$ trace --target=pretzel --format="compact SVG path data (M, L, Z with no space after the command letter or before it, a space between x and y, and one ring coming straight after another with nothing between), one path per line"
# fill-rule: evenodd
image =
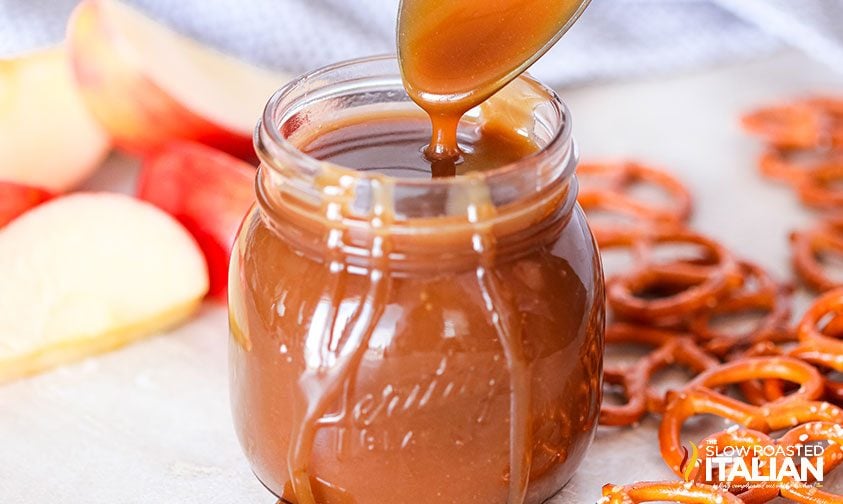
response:
M822 374L822 368L836 369L828 364L834 357L817 350L803 345L797 346L788 351L784 351L771 340L756 344L745 352L739 355L738 358L765 356L788 356L799 359L815 366ZM778 400L786 394L784 383L780 380L755 380L741 383L740 387L744 396L751 404L762 405ZM825 375L824 380L824 393L820 399L838 406L843 406L843 383L833 380ZM795 341L795 333L792 338L787 335L782 341Z
M788 432L779 439L779 443L794 446L804 445L808 442L823 441L828 441L823 453L823 471L825 475L843 462L843 428L839 423L825 422L811 422L796 427ZM788 481L781 489L781 496L799 503L812 504L838 504L843 500L843 496L835 495L798 481Z
M832 321L840 320L840 315L843 315L843 289L838 289L826 293L816 300L805 313L798 327L798 336L800 343L798 353L804 355L812 352L816 358L822 365L843 372L843 341L823 333L819 325L823 319L832 316Z
M818 256L822 252L843 255L843 229L840 225L840 217L828 218L819 225L806 231L798 231L791 234L792 261L794 269L803 282L816 291L823 292L842 286L839 282L831 278L827 273Z
M843 411L830 404L815 401L823 395L823 378L814 367L799 360L787 357L762 357L730 362L704 372L691 381L683 391L668 394L668 403L663 416L659 433L660 449L665 462L677 475L681 475L680 468L682 459L680 433L685 420L698 414L707 413L722 417L750 429L766 433L810 421L843 421ZM761 407L742 402L717 392L713 389L752 380L769 378L785 380L799 384L798 390L774 402Z
M627 275L610 279L607 283L607 301L618 316L631 320L653 323L680 320L705 308L710 308L730 290L740 284L741 280L736 261L727 250L715 241L690 231L656 231L647 235L615 235L603 247L631 246L639 264L636 270ZM669 262L657 262L652 258L653 250L660 244L695 244L705 249L707 257L691 260L676 260ZM666 289L667 295L654 299L645 299L641 293Z
M741 382L739 386L744 397L750 404L761 406L779 399L785 395L784 382L776 379L767 379L765 380L750 380ZM777 335L776 340L770 340L757 343L745 351L734 355L733 360L756 357L763 357L782 356L787 354L775 343L780 342L796 342L795 331L786 331Z
M843 462L843 450L840 445L843 441L843 427L836 423L824 421L816 421L796 426L776 440L761 432L748 429L743 429L736 426L711 435L700 442L700 467L704 465L710 454L722 454L725 447L740 448L753 448L757 446L774 446L801 447L808 443L823 441L828 442L821 457L823 459L823 473L827 474ZM806 484L815 481L812 474L807 482L786 478L776 486L758 486L747 489L748 483L744 478L738 477L728 483L730 492L741 492L739 496L743 502L766 502L780 495L798 502L813 503L826 503L839 502L840 497L823 492ZM723 475L712 472L712 481L702 481L706 484L718 484L723 482ZM776 459L776 467L782 467L785 455L779 452L774 452L770 457ZM766 470L763 474L770 477L770 466L761 459L758 463L759 469ZM702 471L697 470L695 480L705 480ZM747 451L746 461L755 456L754 451ZM809 457L817 466L816 461L819 457Z
M765 176L772 179L786 182L798 187L810 171L825 166L843 163L843 150L837 149L784 149L770 146L761 156L758 163L760 172Z
M597 504L632 504L650 502L669 502L693 504L709 504L713 503L730 504L743 504L742 500L726 491L713 486L692 482L665 481L661 482L641 482L624 486L620 486L608 484L603 487L603 496Z
M799 345L788 354L822 368L843 372L843 342L839 338L843 333L843 289L838 289L829 292L817 299L806 312L798 327ZM825 389L825 399L838 405L843 403L843 383L826 378ZM832 316L823 328L819 327L820 322Z
M708 462L710 452L717 454L722 453L726 447L751 449L757 446L774 446L777 442L765 434L758 431L733 426L723 431L710 435L702 440L699 445L699 459L700 467L704 467ZM777 497L780 489L774 486L751 487L746 479L741 477L737 477L729 482L729 491L738 494L742 502L748 503L753 502L766 502ZM724 476L712 470L712 481L705 481L705 475L703 471L697 470L695 475L697 481L701 481L707 484L719 484L724 482ZM753 457L754 453L748 451L746 456L742 457L746 463ZM764 475L770 476L770 468L766 466ZM776 456L779 468L783 457Z
M637 234L646 234L656 229L668 231L683 228L681 223L670 221L653 221L645 219L633 211L616 207L611 203L615 197L614 193L602 191L597 191L582 199L580 205L585 212L590 229L598 245L602 247L606 242L611 242L616 234L626 234L631 232Z
M601 405L599 419L599 424L607 426L627 426L638 422L647 412L646 395L641 392L646 386L646 378L642 377L640 373L625 370L606 368L603 373L603 379L604 383L622 388L626 401L623 405L606 404L605 398Z
M745 115L742 119L742 124L746 130L763 138L772 145L783 148L811 148L843 145L843 125L840 100L822 98L803 100L788 104L761 108Z
M678 454L681 448L679 437L682 425L688 417L701 413L710 413L748 427L749 430L765 434L774 431L808 422L826 422L834 424L843 421L843 411L827 403L812 401L783 401L774 406L760 407L750 406L707 389L701 388L687 392L675 394L668 406L661 425L659 436L662 455L669 467L680 475L683 457ZM745 490L740 495L743 502L766 502L777 495L780 489L764 487L746 489L741 486L742 481L737 481L735 490Z
M633 260L632 273L655 266L661 270L669 272L689 273L700 276L710 274L719 268L723 262L731 263L732 256L715 241L686 229L656 227L641 231L633 229L619 230L606 234L606 238L600 247L603 251L611 249L622 248L629 249ZM702 253L684 257L674 258L667 260L660 260L655 257L658 247L670 245L691 245L702 249ZM739 276L735 270L735 277Z
M824 124L823 127L824 132L822 146L839 147L843 145L843 99L828 97L815 97L806 101L811 106L822 111Z
M683 228L682 223L675 221L656 221L645 218L635 211L629 208L621 207L615 204L616 194L608 191L594 191L583 197L578 198L581 207L585 211L590 229L598 245L602 247L606 243L611 241L616 234L626 234L631 232L637 234L645 234L655 229L660 229L666 231ZM604 223L599 216L604 214L611 217L611 223Z
M829 319L827 321L822 328L822 334L836 339L843 337L843 314L833 316ZM817 302L818 300L813 301ZM804 319L804 313L803 316Z
M679 228L690 216L692 205L690 193L680 181L667 173L633 162L621 162L623 163L583 164L578 167L578 175L582 184L577 201L590 217L599 211L615 214L632 222L615 225L605 225L592 218L590 225L599 245L602 244L604 237L615 232L644 231L658 227L666 229ZM665 205L648 203L629 195L630 190L635 184L644 182L659 187L670 196L671 204ZM601 184L593 183L589 184L589 180L601 180Z
M822 376L814 367L797 359L789 357L760 357L758 358L748 358L726 363L702 373L688 383L687 389L702 388L712 390L728 385L737 384L754 379L782 379L800 385L797 391L783 398L776 404L781 405L786 403L812 401L821 398L824 386Z
M843 161L824 163L806 171L796 184L798 194L802 202L809 207L831 209L839 208L843 203L843 190L835 188L834 183L843 180Z
M608 193L612 195L611 200L604 203L608 206L626 212L638 215L646 220L666 222L684 222L689 218L692 208L691 196L687 188L676 178L662 171L648 167L636 162L624 162L611 164L581 164L577 171L580 176L603 178L606 184L599 188L589 188L586 183L579 193L578 200L583 207L587 207L594 196ZM671 204L665 206L644 202L628 195L629 190L634 184L642 182L658 186L671 196Z
M802 346L798 346L787 354L818 367L828 368L839 372L839 364L835 364L833 367L826 364L833 359L839 360L842 356L838 354L831 355L818 350L807 349ZM824 391L823 400L839 406L843 406L843 382L835 381L829 377L825 377ZM765 392L767 398L774 398L783 395L783 388L781 384L772 383L768 384L765 383Z
M706 350L718 356L722 357L731 352L765 341L778 339L785 330L791 313L790 288L778 285L766 271L754 264L742 260L739 265L743 278L743 287L728 294L726 298L721 300L714 306L698 313L689 321L689 330L703 343ZM740 313L765 312L764 318L754 327L749 330L736 334L732 332L711 327L712 319L722 316L733 316ZM754 285L753 289L747 288Z
M600 425L623 426L632 424L640 420L647 412L660 413L664 410L664 393L659 393L650 383L653 376L660 370L678 362L697 374L717 365L717 361L705 352L688 336L671 331L622 323L614 323L606 329L606 344L629 343L642 344L656 348L633 365L624 368L608 367L604 370L604 382L623 387L626 404L620 405L602 404L600 414Z

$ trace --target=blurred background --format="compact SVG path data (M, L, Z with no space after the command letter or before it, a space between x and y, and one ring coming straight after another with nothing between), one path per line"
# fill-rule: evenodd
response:
M540 78L557 85L619 78L649 76L751 59L791 46L803 51L832 68L843 70L843 3L839 0L595 0L572 30L532 71ZM128 0L146 13L183 33L223 51L276 70L295 75L342 59L394 51L394 31L398 0L181 0ZM77 0L0 0L0 57L11 56L61 41L67 19Z

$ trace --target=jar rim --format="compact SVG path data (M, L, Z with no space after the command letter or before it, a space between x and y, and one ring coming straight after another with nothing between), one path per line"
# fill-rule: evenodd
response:
M256 187L258 206L263 220L279 234L316 255L334 252L367 261L382 253L399 262L421 253L475 260L479 237L486 236L498 243L500 251L522 249L557 231L559 224L570 217L576 202L577 186L574 171L578 157L571 131L570 112L555 92L528 76L521 76L485 104L466 114L468 124L511 127L535 140L541 150L513 163L483 172L472 172L445 179L402 178L347 168L309 156L297 146L312 141L325 126L347 115L422 113L404 89L395 56L377 56L343 62L323 68L290 82L271 97L255 135L255 146L261 161Z
M572 125L570 109L556 92L527 73L517 77L516 81L528 82L546 95L548 102L554 105L561 119L561 127L556 128L553 137L534 154L492 169L454 177L432 178L401 178L379 173L362 171L317 159L304 152L282 134L281 129L275 122L276 115L284 99L294 93L297 88L308 82L316 81L336 72L373 63L393 63L398 61L396 54L384 54L347 60L325 66L295 78L279 89L270 97L254 133L254 145L259 156L263 160L262 152L273 158L286 158L294 162L307 177L314 179L331 171L338 177L363 181L370 180L388 181L396 186L427 188L447 187L464 182L469 176L473 181L494 185L501 184L521 171L524 167L540 162L542 158L564 149L572 144ZM567 179L571 177L576 163L568 163L560 178ZM271 169L277 168L269 163Z

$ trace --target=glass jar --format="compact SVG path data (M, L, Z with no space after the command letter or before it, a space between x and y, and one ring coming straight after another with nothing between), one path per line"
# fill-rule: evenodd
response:
M255 138L261 162L257 183L258 203L242 225L233 253L229 279L231 392L233 414L240 441L257 477L277 496L298 504L402 504L428 498L437 503L536 504L552 496L569 480L593 437L600 405L604 317L604 282L595 244L576 201L575 156L569 113L553 91L524 75L462 120L465 126L504 124L532 138L542 150L516 163L485 172L444 179L402 179L335 166L307 156L297 148L323 125L348 116L419 113L404 91L395 59L383 57L348 62L317 71L284 87L270 99Z

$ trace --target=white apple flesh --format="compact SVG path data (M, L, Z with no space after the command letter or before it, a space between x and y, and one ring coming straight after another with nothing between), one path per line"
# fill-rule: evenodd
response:
M53 200L25 213L0 231L0 382L31 374L93 354L110 350L183 321L199 306L208 289L208 274L202 252L188 232L170 216L151 205L127 196L105 193L80 193Z
M0 180L48 189L56 193L72 188L92 174L108 152L109 142L106 134L91 115L84 103L75 83L65 49L58 47L14 59L0 60Z

